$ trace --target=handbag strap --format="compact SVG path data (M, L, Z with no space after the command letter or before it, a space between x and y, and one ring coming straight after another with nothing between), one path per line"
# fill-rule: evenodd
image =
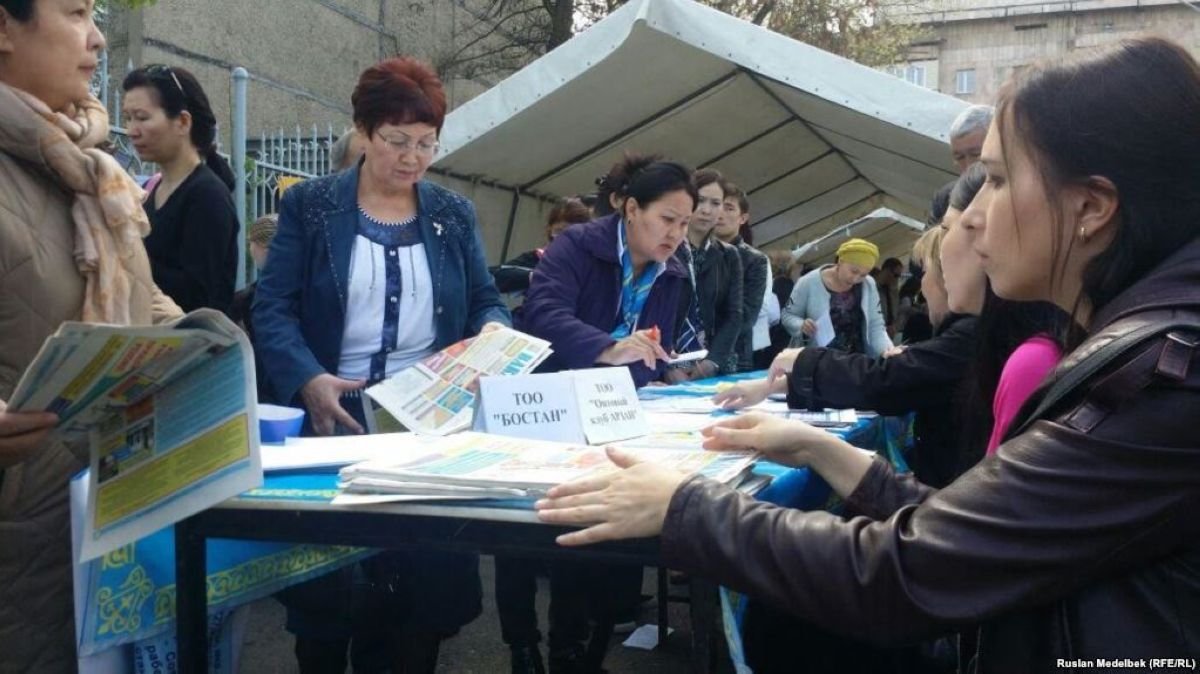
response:
M1077 351L1088 351L1085 355L1069 365L1062 374L1055 379L1035 408L1014 431L1010 431L1009 437L1023 433L1036 421L1044 417L1047 412L1097 373L1131 350L1147 341L1176 330L1200 330L1200 313L1168 310L1156 310L1139 313L1116 321L1095 338L1081 345Z

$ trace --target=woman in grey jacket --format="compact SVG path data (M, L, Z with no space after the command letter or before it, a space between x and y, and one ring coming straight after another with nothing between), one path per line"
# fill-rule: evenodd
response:
M893 344L887 334L876 285L869 275L879 257L877 247L864 239L850 239L838 247L836 264L823 266L800 278L793 289L788 305L783 310L781 320L785 328L792 336L791 346L804 346L806 341L837 350L877 357L892 348ZM835 333L830 343L816 343L818 322L827 316Z

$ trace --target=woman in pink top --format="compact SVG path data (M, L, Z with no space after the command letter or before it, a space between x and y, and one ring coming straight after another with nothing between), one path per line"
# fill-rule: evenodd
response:
M1006 361L997 385L993 403L993 425L986 452L989 456L994 453L1002 441L1015 418L1028 399L1056 366L1062 356L1062 350L1058 342L1045 335L1038 335L1028 339L1015 349Z

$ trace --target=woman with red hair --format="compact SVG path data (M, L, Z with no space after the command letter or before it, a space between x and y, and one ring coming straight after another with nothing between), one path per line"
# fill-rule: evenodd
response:
M511 321L487 268L474 208L468 199L422 179L437 151L447 101L440 81L427 64L397 56L365 70L352 95L356 131L366 140L366 152L356 165L338 174L304 182L289 190L282 201L277 233L257 290L253 313L260 354L277 397L307 409L306 432L317 435L362 433L367 426L362 387L379 382L450 344ZM421 553L386 553L289 591L284 599L289 606L288 629L297 635L296 651L302 672L343 672L348 648L355 672L434 672L439 642L479 614L481 590L476 555Z

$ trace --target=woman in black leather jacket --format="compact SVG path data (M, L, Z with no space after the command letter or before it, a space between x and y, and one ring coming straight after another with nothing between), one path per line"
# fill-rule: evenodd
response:
M1200 266L1200 67L1184 49L1163 39L1128 40L1077 62L1031 69L1003 88L982 155L989 181L964 216L996 294L1008 299L1053 301L1087 332L1033 399L998 451L938 493L894 477L885 463L865 456L864 476L851 490L850 502L874 514L845 521L824 513L795 511L759 503L711 481L678 475L614 451L613 459L627 470L558 488L539 506L544 521L591 526L559 538L564 545L661 534L664 564L707 576L839 632L886 642L910 641L981 622L972 668L977 672L1034 672L1102 668L1101 660L1195 658L1200 649L1200 533L1200 445L1193 418L1200 405ZM748 414L709 430L711 448L754 447L777 460L800 466L837 439L802 424Z

